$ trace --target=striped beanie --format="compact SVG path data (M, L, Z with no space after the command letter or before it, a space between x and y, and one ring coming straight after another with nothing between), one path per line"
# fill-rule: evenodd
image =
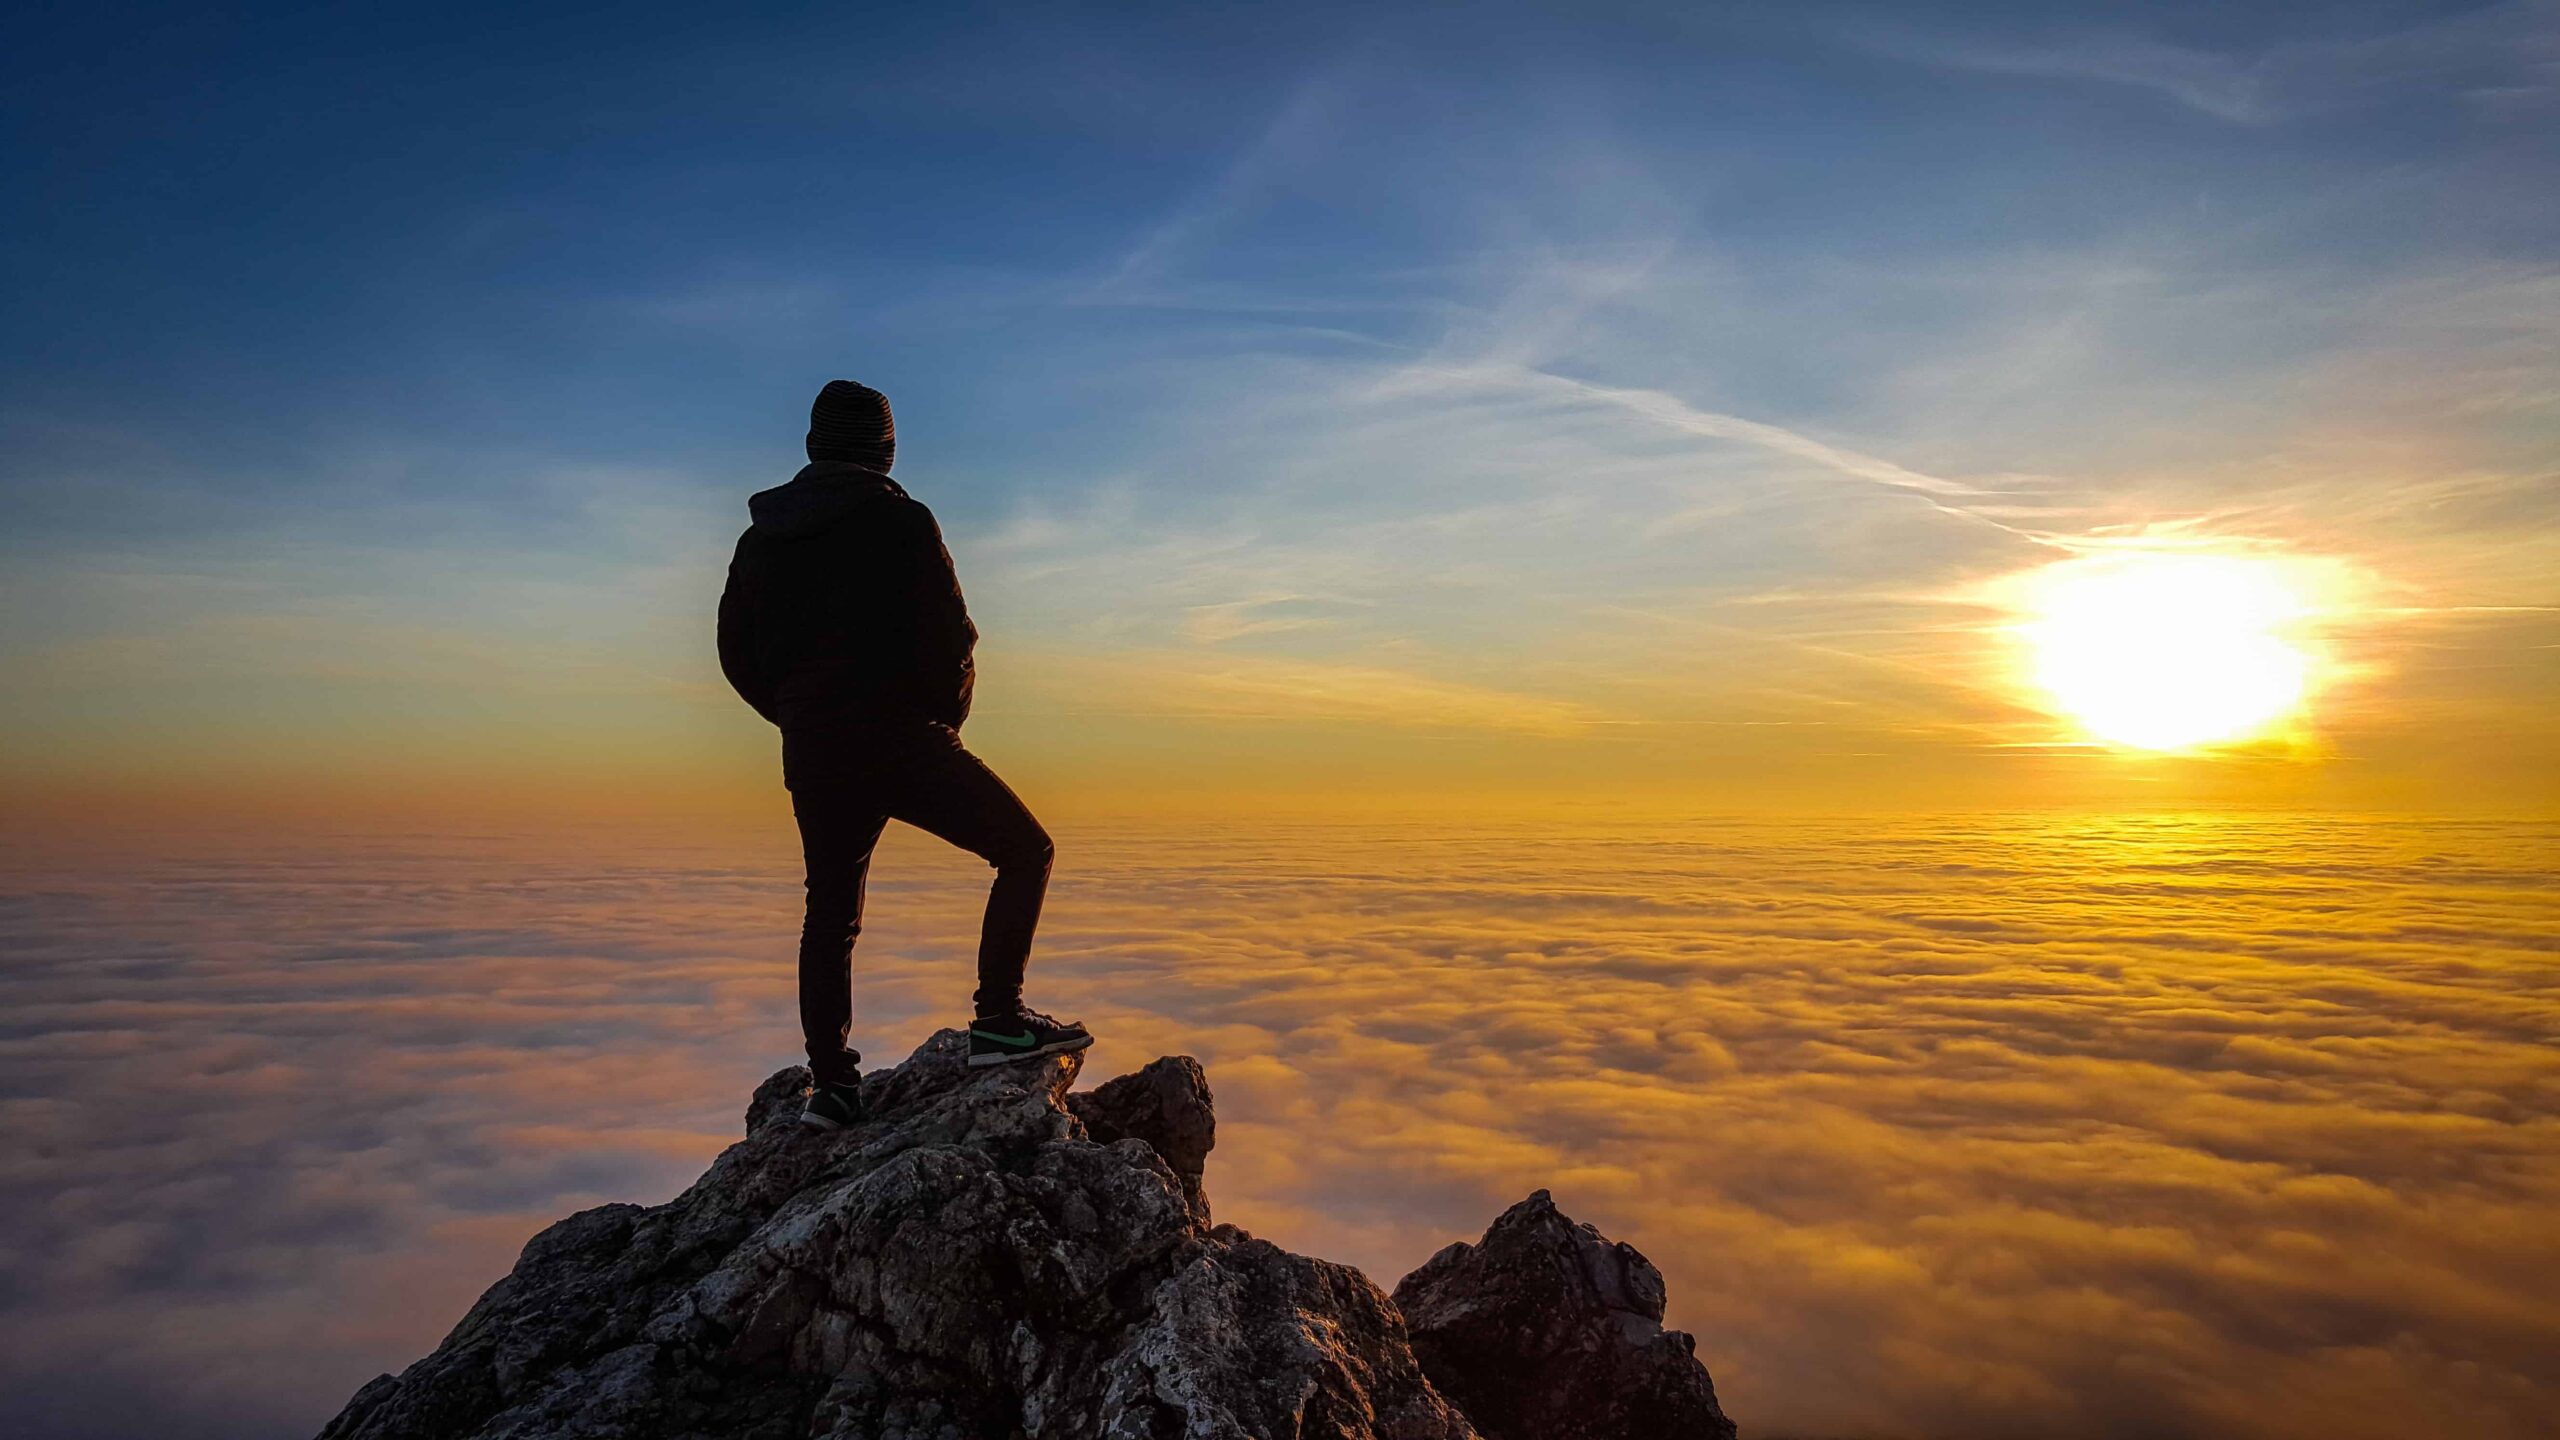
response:
M895 448L894 426L889 403L883 393L849 380L832 380L823 387L813 404L806 446L811 461L844 461L885 474L893 463Z

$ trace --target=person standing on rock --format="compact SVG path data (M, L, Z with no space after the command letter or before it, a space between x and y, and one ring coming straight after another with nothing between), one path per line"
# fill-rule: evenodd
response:
M1093 1042L1085 1028L1025 1008L1021 986L1054 855L1052 839L1012 790L963 745L958 733L973 702L975 638L950 556L931 512L888 476L896 451L892 415L885 395L853 381L833 380L816 397L805 445L810 463L788 483L753 495L719 608L718 651L724 674L743 699L782 732L782 769L803 841L807 906L798 953L799 1007L814 1085L800 1118L818 1128L838 1129L859 1119L858 1052L850 1048L851 952L860 928L868 866L887 821L901 820L981 857L996 869L983 920L968 1064L982 1067L1082 1049Z

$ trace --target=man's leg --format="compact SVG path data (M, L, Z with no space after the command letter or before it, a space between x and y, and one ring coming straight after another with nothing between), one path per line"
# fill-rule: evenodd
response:
M934 726L910 764L897 767L897 778L886 797L888 814L981 857L996 868L982 924L975 1005L979 1016L1008 1015L1020 1007L1025 971L1055 853L1051 838L1020 799L946 727Z
M793 793L794 810L803 841L807 902L798 956L799 1006L810 1068L819 1085L849 1085L859 1077L845 1050L851 1019L850 955L860 928L869 863L887 817L864 787L812 785Z

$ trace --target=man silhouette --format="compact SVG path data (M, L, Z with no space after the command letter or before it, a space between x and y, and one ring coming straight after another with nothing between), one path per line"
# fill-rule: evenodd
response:
M851 1017L851 951L859 931L869 862L887 820L898 819L978 855L996 868L982 927L968 1065L981 1067L1081 1049L1093 1042L1086 1029L1024 1008L1021 985L1054 854L1051 838L1014 793L963 745L957 732L972 705L975 635L947 548L930 510L888 477L896 442L887 397L852 381L834 380L815 399L806 445L810 463L786 484L750 497L751 525L739 540L719 609L718 646L723 672L743 699L781 730L783 772L803 841L807 904L798 957L800 1015L814 1084L801 1119L832 1130L859 1120L858 1052L847 1046Z

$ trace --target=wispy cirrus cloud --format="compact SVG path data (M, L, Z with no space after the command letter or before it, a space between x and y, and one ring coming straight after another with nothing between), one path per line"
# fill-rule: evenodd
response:
M2259 66L2225 55L2134 36L2087 35L2043 43L1866 36L1862 41L1888 54L1931 64L1995 75L2068 80L2092 80L2156 90L2187 106L2220 119L2251 124L2268 122L2279 113L2268 95L2269 83Z
M1174 277L1175 268L1197 248L1218 238L1219 231L1268 198L1269 187L1293 167L1306 163L1327 145L1349 78L1348 67L1337 65L1299 80L1251 140L1228 156L1215 174L1165 214L1143 229L1101 278L1075 296L1080 303L1144 303Z
M2401 99L2423 90L2466 101L2482 110L2512 118L2560 99L2560 19L2543 0L2512 0L2377 33L2290 37L2247 49L2211 49L2173 43L2128 30L2066 30L2033 37L1924 31L1889 26L1853 28L1845 32L1855 44L1898 58L1984 74L2056 80L2084 80L2151 90L2214 118L2249 125L2265 125Z

